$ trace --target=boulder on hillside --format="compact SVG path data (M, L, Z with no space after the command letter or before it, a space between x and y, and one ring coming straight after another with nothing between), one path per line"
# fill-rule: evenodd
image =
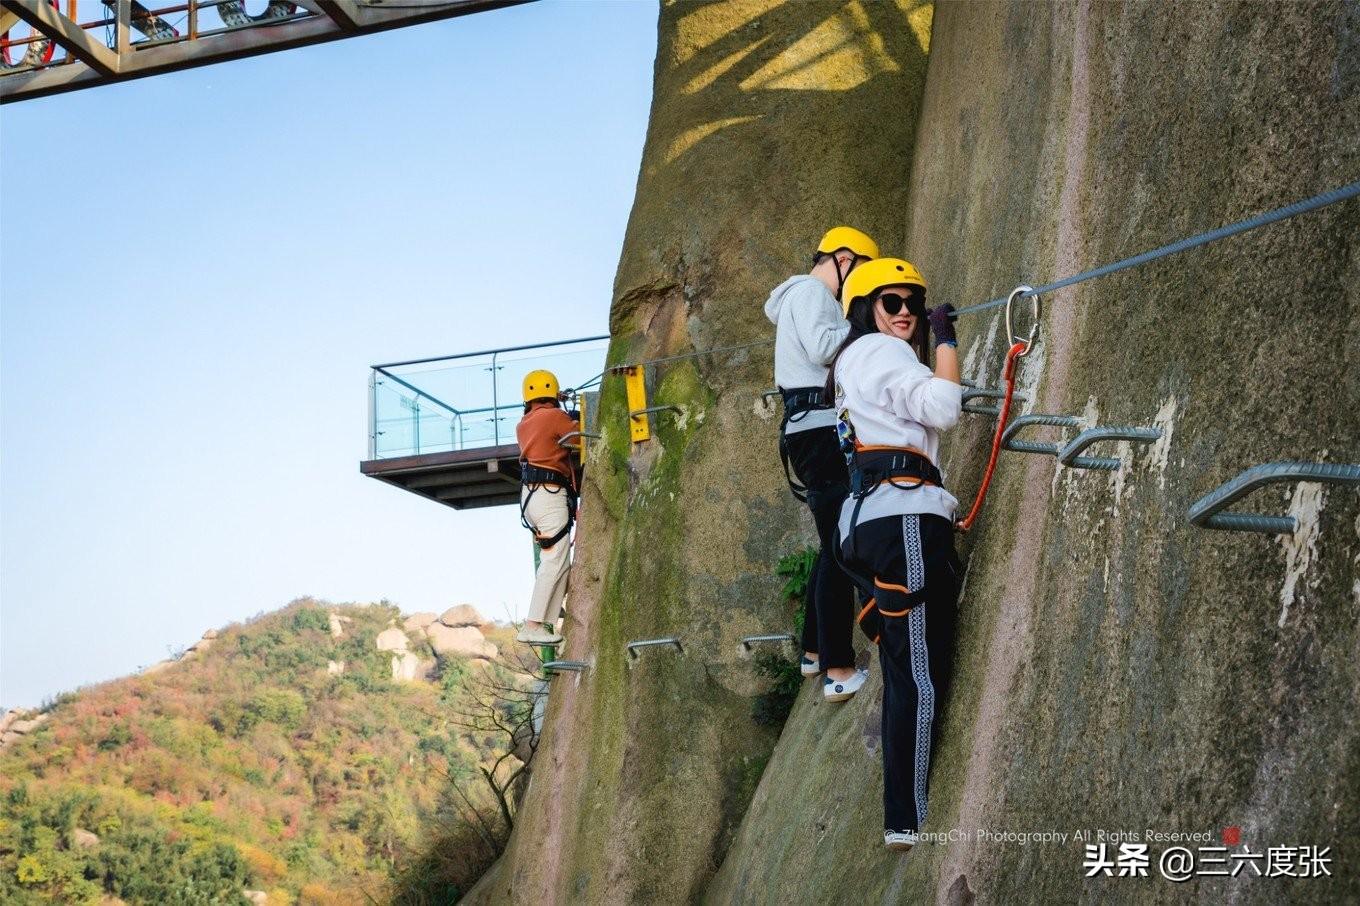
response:
M10 732L22 735L30 733L37 729L47 718L48 714L39 714L30 719L13 721L8 728Z
M257 906L267 906L269 898L267 892L256 890L243 890L243 896Z
M74 847L80 849L87 849L97 846L100 842L100 838L94 833L81 828L75 828L72 832L71 841Z
M488 623L473 606L468 604L462 604L447 609L439 618L439 622L447 627L454 628L473 626L478 628Z
M327 669L327 673L330 675L340 675L344 673L345 669L345 661L340 661L328 660Z
M216 639L220 632L216 629L208 629L203 633L202 638L211 640L212 639Z
M391 627L377 634L376 643L378 651L388 651L401 652L407 650L409 642L407 635L401 628Z
M0 734L2 734L10 729L11 725L20 719L29 712L23 709L16 708L8 711L0 718Z
M421 612L407 616L403 622L403 628L410 632L416 632L422 630L439 619L438 615L431 612Z
M335 638L339 638L343 636L343 624L353 622L351 617L340 615L334 612L328 612L328 625L331 636Z
M495 658L499 652L496 646L484 638L479 630L474 626L450 627L441 622L432 624L425 629L434 651L439 655L466 658Z
M427 671L423 666L420 658L415 652L403 651L394 654L392 661L392 677L394 681L400 681L409 682L425 678Z

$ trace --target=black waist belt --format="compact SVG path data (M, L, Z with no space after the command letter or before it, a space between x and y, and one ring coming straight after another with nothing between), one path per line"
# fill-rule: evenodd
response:
M572 482L570 477L553 469L549 469L522 462L520 463L521 483L525 485L536 484L552 484L572 488Z
M942 476L937 467L925 456L909 448L856 449L850 463L850 498L855 501L851 514L848 534L841 539L850 560L855 560L855 534L862 505L867 498L885 482L904 490L914 490L926 485L943 486ZM864 576L853 570L836 550L837 561L845 571L869 595L873 594L873 584Z
M780 388L784 409L783 424L800 421L809 411L832 409L831 403L824 400L824 392L822 387L798 387L796 388Z
M942 476L938 468L924 456L914 451L902 448L878 450L856 450L850 465L850 484L852 497L860 498L865 497L884 482L890 482L897 488L914 489L925 484L943 486ZM908 483L899 484L900 480Z

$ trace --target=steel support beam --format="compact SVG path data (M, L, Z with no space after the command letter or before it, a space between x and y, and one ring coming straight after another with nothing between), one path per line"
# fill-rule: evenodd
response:
M120 68L118 55L94 39L74 22L46 2L24 3L17 0L4 0L3 5L6 11L11 12L51 39L99 75L105 77L116 76Z
M526 3L534 0L461 0L417 5L413 2L390 8L364 7L353 0L308 0L300 5L312 14L290 20L143 47L120 41L120 53L110 50L44 3L35 4L21 0L3 0L3 5L66 48L80 61L0 76L0 104L44 96L373 33ZM125 3L119 2L120 19Z
M352 33L358 31L364 17L364 12L355 0L298 0L299 5L318 15L323 15L330 18L341 30Z

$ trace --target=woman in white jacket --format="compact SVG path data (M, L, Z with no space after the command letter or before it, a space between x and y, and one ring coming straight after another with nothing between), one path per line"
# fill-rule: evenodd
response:
M927 779L936 712L948 689L960 566L953 546L953 522L957 501L945 488L936 463L940 433L956 423L961 409L961 390L951 305L925 311L925 281L910 262L885 257L860 266L847 279L842 300L852 329L832 362L828 391L834 396L840 439L850 465L851 495L841 508L839 548L845 569L875 596L860 612L860 625L878 645L883 680L882 729L884 772L885 845L896 851L910 850L925 819ZM933 370L928 339L932 333L935 345Z

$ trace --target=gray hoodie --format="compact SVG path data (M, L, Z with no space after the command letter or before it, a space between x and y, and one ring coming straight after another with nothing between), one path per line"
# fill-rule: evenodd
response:
M764 309L769 320L776 325L775 364L775 380L778 388L823 387L828 373L827 366L849 331L849 323L844 319L840 304L819 279L805 274L791 277L772 290ZM785 428L786 434L822 427L835 426L836 418L833 409L811 411Z

